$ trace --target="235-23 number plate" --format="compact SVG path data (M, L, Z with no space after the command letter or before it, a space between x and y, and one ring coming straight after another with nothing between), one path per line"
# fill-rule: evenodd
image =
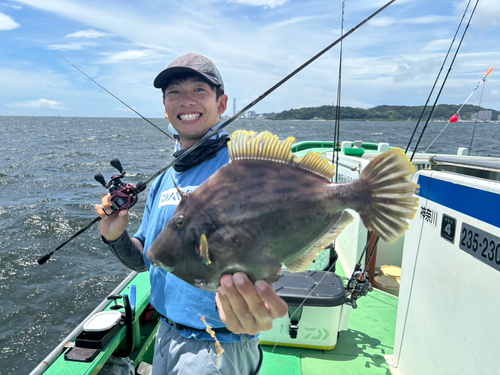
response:
M460 237L459 247L463 250L499 271L500 271L500 238L463 222Z

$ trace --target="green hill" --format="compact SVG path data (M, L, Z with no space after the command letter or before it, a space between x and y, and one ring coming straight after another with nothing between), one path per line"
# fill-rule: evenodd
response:
M348 107L341 107L340 114L341 120L402 121L411 120L416 121L422 112L423 106L400 106L383 105L367 109ZM317 107L310 107L297 109L293 109L276 114L275 120L310 120L314 119L331 120L335 119L336 106L328 105ZM460 105L452 105L442 104L435 107L433 115L433 120L437 120L448 121L453 114L459 109ZM472 105L465 105L460 111L460 116L462 120L470 120L472 115L478 112L478 106ZM497 120L500 112L495 110L482 108L481 110L492 110L492 120ZM427 108L423 118L425 120L430 112L430 108Z

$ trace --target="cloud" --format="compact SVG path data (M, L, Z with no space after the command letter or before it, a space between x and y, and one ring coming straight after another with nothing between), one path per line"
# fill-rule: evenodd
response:
M55 44L47 46L47 49L52 50L66 51L73 50L82 50L87 48L88 47L93 47L98 45L97 43L93 42L73 42L75 43L59 44Z
M500 2L497 0L482 0L478 5L475 14L474 13L472 24L484 30L491 27L500 26ZM468 1L463 0L456 3L456 11L458 12L463 11L467 2Z
M374 27L387 27L397 22L397 20L393 18L389 17L384 17L380 16L375 18L370 21L370 25Z
M269 8L268 7L272 9L276 7L284 5L285 3L289 1L290 0L229 0L228 2L232 3L236 3L245 5L254 6L261 6L265 8Z
M18 10L22 9L22 6L9 3L1 3L0 5L14 9Z
M0 14L0 30L11 30L21 26L16 22L9 16L5 14L1 13Z
M32 108L35 109L45 108L52 109L64 109L65 107L65 103L53 100L44 99L42 98L43 99L27 101L11 103L6 104L7 106L12 107Z
M69 38L82 38L95 39L97 38L110 36L113 34L98 31L96 30L91 29L89 30L84 30L69 34L64 37Z
M128 50L115 53L103 53L103 55L108 56L103 60L99 62L103 63L115 63L128 60L137 60L154 57L158 57L158 53L156 51L149 49L145 50ZM154 60L157 61L162 61L160 60Z
M422 24L438 24L452 22L457 18L450 16L427 15L429 16L410 18L398 19L390 17L376 17L370 21L370 25L374 27L387 27L396 24L404 25L413 24L419 25Z
M423 52L431 52L446 51L450 46L452 40L451 39L439 39L431 41L424 47L420 50Z

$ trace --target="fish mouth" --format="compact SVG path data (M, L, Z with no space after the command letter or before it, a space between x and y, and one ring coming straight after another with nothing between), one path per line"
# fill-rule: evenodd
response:
M216 292L218 288L219 284L217 282L217 284L213 282L205 280L206 279L194 279L194 282L191 284L198 288L204 290L214 292Z

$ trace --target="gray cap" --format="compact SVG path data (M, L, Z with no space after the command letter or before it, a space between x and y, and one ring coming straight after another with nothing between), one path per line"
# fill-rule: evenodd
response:
M214 63L209 59L203 56L193 53L187 53L172 61L165 70L158 74L154 81L154 88L165 88L168 81L172 76L181 73L195 73L201 75L217 86L221 86L224 90L224 85L221 74Z

